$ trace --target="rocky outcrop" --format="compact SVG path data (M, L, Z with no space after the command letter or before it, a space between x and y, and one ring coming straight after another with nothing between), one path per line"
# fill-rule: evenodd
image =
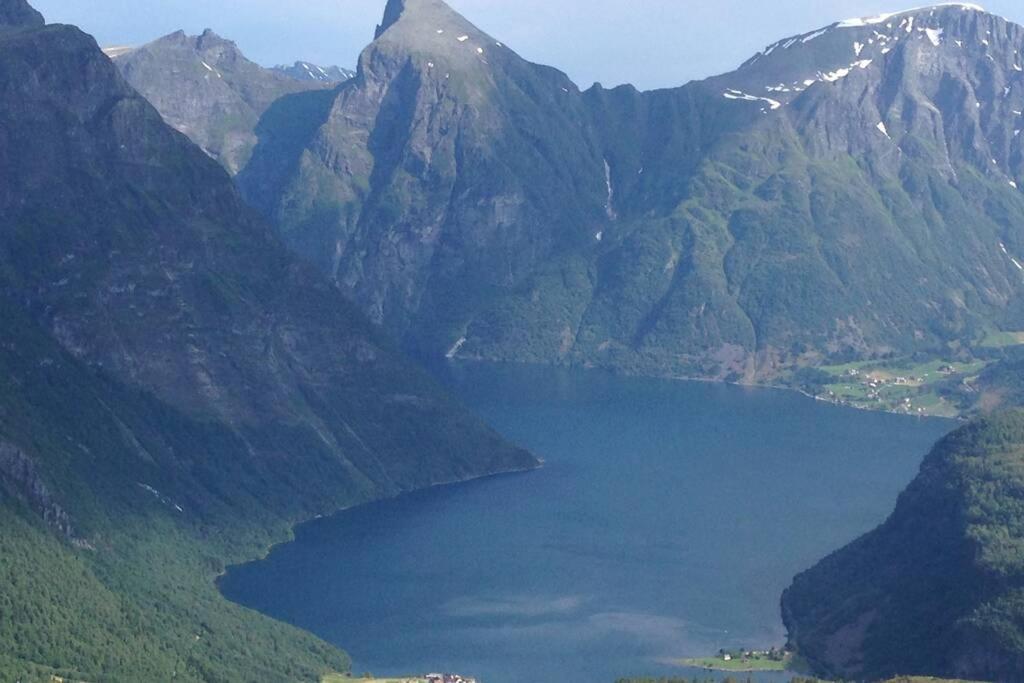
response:
M75 532L69 515L57 501L40 474L34 461L20 449L4 441L0 441L0 487L9 495L22 501L50 527L69 540L75 540Z

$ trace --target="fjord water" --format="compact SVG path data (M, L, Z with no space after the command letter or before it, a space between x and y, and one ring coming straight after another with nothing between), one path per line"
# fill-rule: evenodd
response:
M599 372L478 364L452 364L440 371L449 388L499 431L546 460L544 469L437 489L355 509L300 527L295 542L278 548L266 560L233 569L221 584L229 598L314 632L350 651L356 671L392 676L440 669L478 676L484 683L612 683L619 675L697 674L672 666L670 659L712 653L721 648L782 646L785 638L777 604L793 575L884 520L930 446L954 423L842 409L789 392L699 383L616 377ZM762 674L754 680L777 681L783 676Z

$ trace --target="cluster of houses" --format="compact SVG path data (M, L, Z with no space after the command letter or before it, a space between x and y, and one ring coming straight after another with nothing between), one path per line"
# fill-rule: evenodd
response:
M906 386L922 384L927 380L923 377L911 377L897 376L892 379L891 383L897 386ZM871 388L876 389L890 383L890 381L882 378L869 377L862 382ZM856 369L850 369L847 373L848 376L855 378L860 376L860 371ZM946 371L942 374L949 374Z
M431 673L424 677L427 683L477 683L477 679L465 677L455 674L451 674Z
M869 375L863 377L858 369L848 369L845 374L852 379L860 379L860 383L867 387L866 399L881 403L884 399L881 391L887 386L919 386L926 383L928 377L913 377L897 376L891 379L887 379ZM914 412L915 408L911 398L905 396L892 408L909 413ZM954 373L955 369L950 366L943 366L938 372L946 375ZM835 392L829 391L829 398L836 399ZM923 413L924 409L917 407L916 412Z
M767 659L777 661L782 661L788 656L788 652L783 649L773 648L766 650L745 650L735 651L719 650L719 657L726 662L730 662L736 659L748 660L753 659Z

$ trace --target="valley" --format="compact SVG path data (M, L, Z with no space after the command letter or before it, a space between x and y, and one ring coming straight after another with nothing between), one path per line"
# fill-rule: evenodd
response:
M265 561L232 568L220 584L225 596L347 647L355 670L386 676L433 669L463 672L488 683L599 681L639 674L706 678L702 665L681 668L676 661L728 649L766 649L785 642L777 598L796 570L833 548L835 537L853 539L881 521L931 443L955 423L834 407L787 391L618 376L600 371L456 362L435 369L445 385L508 438L546 461L542 469L373 504L299 527L295 542L276 548ZM789 682L793 674L761 671L752 677L762 683Z
M799 668L832 679L886 680L902 673L1012 682L1024 680L1024 68L1024 27L972 4L946 4L836 22L771 43L730 72L660 90L578 85L556 68L533 63L441 0L388 0L353 69L305 61L261 65L211 28L103 48L77 26L48 22L24 0L0 0L0 681L445 683L460 671L485 683L588 683L642 676L789 683Z

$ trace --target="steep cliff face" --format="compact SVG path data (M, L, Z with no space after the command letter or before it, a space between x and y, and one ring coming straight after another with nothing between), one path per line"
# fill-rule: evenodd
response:
M1022 272L1021 115L1024 99L1022 28L971 6L944 6L843 22L775 44L732 73L671 90L642 93L629 87L580 93L558 73L528 64L436 0L390 2L377 38L362 56L359 76L339 90L330 107L306 97L306 117L268 116L254 160L238 178L248 198L275 221L287 243L336 279L362 308L421 351L477 357L593 364L650 372L741 378L768 378L787 367L837 355L870 356L892 352L934 351L973 341L983 328L1020 326Z
M225 560L243 559L283 536L291 523L357 503L430 485L536 466L532 456L506 442L447 398L430 378L410 364L325 278L290 255L260 218L243 203L224 169L163 121L155 109L129 86L91 38L70 26L41 26L31 20L0 34L0 259L0 519L4 520L0 572L7 576L26 572L24 547L48 547L42 522L75 544L62 546L54 565L104 586L102 615L91 614L84 601L62 604L59 570L47 570L28 594L23 581L2 581L0 604L20 606L5 621L0 673L18 676L43 670L76 679L149 680L218 680L311 680L327 669L345 667L345 657L317 640L229 606L213 590L212 579ZM102 635L107 624L127 639L115 646Z
M0 244L6 290L24 299L71 354L124 382L151 391L187 413L207 415L241 429L264 430L272 424L306 426L313 441L340 462L372 470L400 488L402 479L382 470L378 457L359 445L344 422L342 406L359 399L360 382L376 375L388 382L365 386L395 413L444 411L435 398L403 402L389 397L418 392L402 390L401 372L427 393L429 383L407 367L322 278L292 260L240 199L223 171L162 122L154 110L127 85L87 37L71 28L50 27L5 37L0 75L5 100L0 105L3 128L0 161L12 172L0 195L0 211L5 225Z
M189 137L232 174L236 174L248 161L257 140L254 131L260 119L273 102L289 94L332 87L341 79L331 78L326 70L313 71L311 64L302 70L298 64L291 70L265 68L247 59L235 44L208 30L198 36L188 36L181 30L138 48L109 51L110 55L128 82L154 104L169 124Z
M416 346L446 350L461 336L472 313L498 294L514 288L551 256L590 245L607 219L604 165L588 129L582 100L575 86L560 72L525 62L503 44L479 30L438 0L390 2L376 40L361 54L357 77L344 85L306 140L283 155L276 141L292 134L286 116L264 131L258 152L238 181L249 199L278 221L285 240L333 276L372 317Z
M952 6L842 23L774 44L737 71L674 91L641 94L627 89L588 92L606 137L620 219L599 262L598 294L583 315L576 358L600 362L618 355L643 367L671 367L680 360L702 374L771 375L780 365L816 361L829 354L868 356L894 351L940 350L951 342L971 343L986 325L1014 327L1020 323L1020 237L1021 111L1024 93L1019 54L1024 36L1020 27L974 9Z
M900 497L895 512L884 525L797 577L782 598L782 607L791 642L822 674L856 680L882 679L894 675L916 674L975 680L1018 681L1024 668L1024 478L1024 412L1015 411L984 419L958 430L939 443L925 461L919 475Z
M71 540L75 540L75 533L68 514L55 499L50 489L38 470L35 462L22 450L7 442L0 442L0 487L9 495L28 505L35 513L41 517L45 524Z

